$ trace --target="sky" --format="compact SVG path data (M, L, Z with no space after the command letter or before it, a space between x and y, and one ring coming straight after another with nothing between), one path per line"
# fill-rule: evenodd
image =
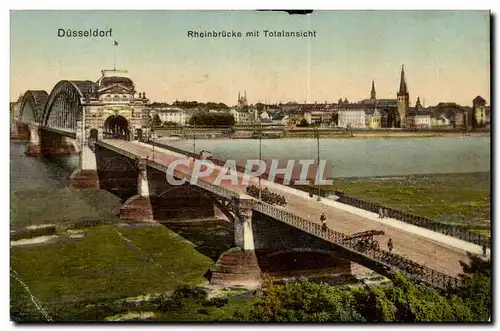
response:
M309 15L290 15L280 12L232 11L157 11L12 11L10 17L11 100L15 101L26 90L45 90L49 93L59 80L99 80L101 69L112 69L116 57L116 69L128 70L138 92L144 92L151 101L171 103L176 100L189 100L223 102L229 105L236 104L238 92L246 92L249 103L266 102L335 102L341 97L355 102L369 97L373 79L378 98L395 98L399 85L401 65L405 66L411 106L419 96L426 107L441 102L455 102L469 106L478 94L490 102L490 24L488 11L316 11ZM187 31L240 31L267 30L291 31L304 30L316 31L316 37L302 38L264 38L262 31L259 38L190 38ZM113 30L111 38L58 38L59 28L77 30L98 29Z

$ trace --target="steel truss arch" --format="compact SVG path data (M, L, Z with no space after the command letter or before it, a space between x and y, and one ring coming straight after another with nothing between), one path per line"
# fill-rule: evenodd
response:
M49 97L48 93L43 90L29 90L24 93L22 98L21 103L19 110L19 119L23 121L27 121L34 122L39 124L43 116L44 109L46 104Z
M72 81L64 80L57 83L52 90L49 97L44 110L43 115L42 125L67 131L76 132L76 122L82 118L84 100L90 96L95 90L95 83L88 81Z

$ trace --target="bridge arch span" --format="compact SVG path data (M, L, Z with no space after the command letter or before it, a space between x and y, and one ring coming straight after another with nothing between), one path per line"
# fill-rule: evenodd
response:
M315 278L320 278L324 277L330 279L334 279L340 277L344 278L351 273L351 262L342 258L332 250L309 248L292 248L290 249L274 251L263 251L257 252L257 257L262 272L267 273L279 278L284 277L288 277L305 276Z
M89 98L96 90L95 82L89 81L72 81L64 80L57 83L52 90L49 96L43 112L42 125L67 131L74 132L76 131L76 125L77 121L82 119L83 109L83 104L86 98Z
M169 187L158 195L150 196L153 210L154 219L163 220L161 219L184 218L193 218L214 217L214 200L212 196L208 194L203 190L195 186L186 183L182 185Z
M268 258L272 258L283 254L304 253L311 253L325 255L334 256L338 256L338 252L337 255L333 250L329 250L312 248L292 248L290 249L282 250L271 252L270 252L266 255Z
M43 115L44 109L47 102L49 96L47 92L43 90L28 90L23 95L19 109L19 120L26 122L33 122L39 124L41 119Z
M160 197L166 194L174 194L170 192L180 188L178 187L186 188L189 190L194 190L206 198L211 199L214 205L227 217L229 221L234 223L236 217L235 213L228 208L229 204L224 202L217 199L210 193L196 186L194 186L188 183L178 186L171 186L159 194L159 198Z

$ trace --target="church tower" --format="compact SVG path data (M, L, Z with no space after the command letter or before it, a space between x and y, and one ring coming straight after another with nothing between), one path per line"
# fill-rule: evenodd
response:
M421 102L419 97L418 96L416 101L415 108L417 109L421 109L422 107Z
M248 104L246 94L246 90L245 90L243 98L240 93L239 91L238 94L238 107L241 108L248 106Z
M372 85L370 97L371 100L374 101L376 100L376 93L373 79L372 81Z
M408 113L409 107L409 95L406 83L405 77L404 64L402 67L401 74L400 87L398 92L397 93L397 106L399 117L400 123L400 127L403 128L406 126L406 117Z

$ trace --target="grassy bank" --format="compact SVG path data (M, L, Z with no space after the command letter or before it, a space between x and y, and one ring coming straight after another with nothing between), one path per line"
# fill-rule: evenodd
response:
M98 219L102 220L115 219L118 212L122 204L119 198L107 191L94 189L78 190L69 187L61 189L29 190L11 193L11 209L10 213L11 221L11 229L17 229L32 225L49 224L58 224L72 222L89 219Z
M467 225L474 229L483 229L489 225L490 213L490 191L491 177L490 173L468 173L464 174L424 175L391 178L378 178L340 179L335 181L333 185L324 189L337 190L361 199L378 203L417 215L443 222Z
M98 227L85 229L81 238L60 237L57 241L40 245L11 248L11 266L36 297L40 300L47 313L55 320L68 320L84 315L88 303L104 301L150 293L161 293L171 291L180 284L198 284L206 282L202 276L213 263L211 259L196 251L190 243L165 227L125 228L109 226ZM11 304L14 317L20 314L37 314L24 289L11 279Z

